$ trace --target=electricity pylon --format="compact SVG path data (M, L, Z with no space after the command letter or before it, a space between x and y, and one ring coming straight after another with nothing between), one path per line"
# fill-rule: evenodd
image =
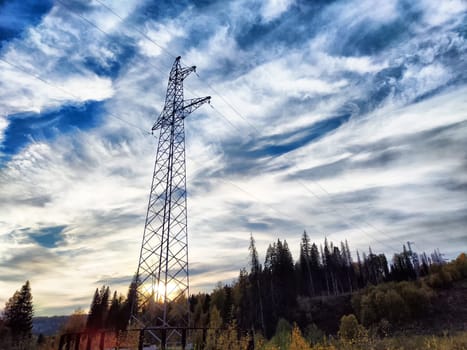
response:
M180 332L173 328L189 327L189 307L188 303L189 287L187 220L185 151L185 142L184 119L192 112L206 102L210 102L210 96L206 97L184 100L183 93L183 81L196 67L181 67L180 57L177 57L170 72L164 108L151 130L160 130L148 207L137 272L138 302L132 309L132 319L137 326L144 328L167 329L162 333L150 331L158 343L165 347L168 342L180 338Z

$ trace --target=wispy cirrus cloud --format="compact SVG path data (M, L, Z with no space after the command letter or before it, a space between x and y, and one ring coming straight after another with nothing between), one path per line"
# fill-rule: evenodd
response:
M105 282L124 294L136 267L156 144L147 133L163 106L168 71L175 55L182 55L184 64L196 64L202 80L193 75L186 79L186 97L212 95L214 109L202 108L186 120L190 258L193 291L210 289L217 281L233 279L247 262L249 234L253 232L260 252L279 237L286 238L295 255L301 232L306 229L315 241L348 239L352 248L385 251L389 256L407 240L415 241L418 251L439 248L452 258L465 246L466 173L466 38L463 26L467 10L464 2L388 1L376 7L372 1L328 2L278 1L238 2L191 2L187 4L159 1L107 3L121 18L96 1L56 2L26 11L19 2L0 6L0 19L22 12L17 21L2 22L0 59L0 73L0 289L13 293L26 278L31 280L38 314L67 313L78 307L87 307L93 290ZM58 292L48 287L56 285L66 286ZM140 31L163 48L146 39Z

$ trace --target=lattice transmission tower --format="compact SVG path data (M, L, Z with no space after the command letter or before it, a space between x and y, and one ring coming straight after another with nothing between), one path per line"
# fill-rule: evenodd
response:
M148 332L164 347L170 342L180 338L181 334L175 327L189 327L189 307L188 303L189 287L187 220L185 150L185 142L184 119L192 112L206 102L210 102L210 96L206 97L184 100L183 81L196 67L181 67L180 57L177 57L171 69L168 84L164 108L151 130L160 130L155 163L145 225L136 278L138 302L132 309L132 321L142 328L153 330ZM167 330L163 332L156 332L154 328Z

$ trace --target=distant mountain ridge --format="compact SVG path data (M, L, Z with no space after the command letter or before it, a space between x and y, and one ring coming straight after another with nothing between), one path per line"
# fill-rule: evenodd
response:
M42 334L45 336L49 336L57 334L61 326L64 325L69 316L53 316L49 317L43 316L38 317L33 317L33 333L38 335Z

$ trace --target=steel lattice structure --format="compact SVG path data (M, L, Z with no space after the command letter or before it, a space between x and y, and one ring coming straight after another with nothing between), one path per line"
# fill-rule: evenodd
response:
M206 102L210 102L210 96L206 97L184 100L183 91L183 81L196 67L181 67L180 57L177 57L170 72L164 108L151 130L160 129L157 151L141 248L137 273L138 302L132 311L132 319L141 327L188 327L189 317L188 300L189 290L188 249L187 226L185 147L184 119L192 112ZM165 340L153 333L159 343L165 344L180 335L168 332Z

